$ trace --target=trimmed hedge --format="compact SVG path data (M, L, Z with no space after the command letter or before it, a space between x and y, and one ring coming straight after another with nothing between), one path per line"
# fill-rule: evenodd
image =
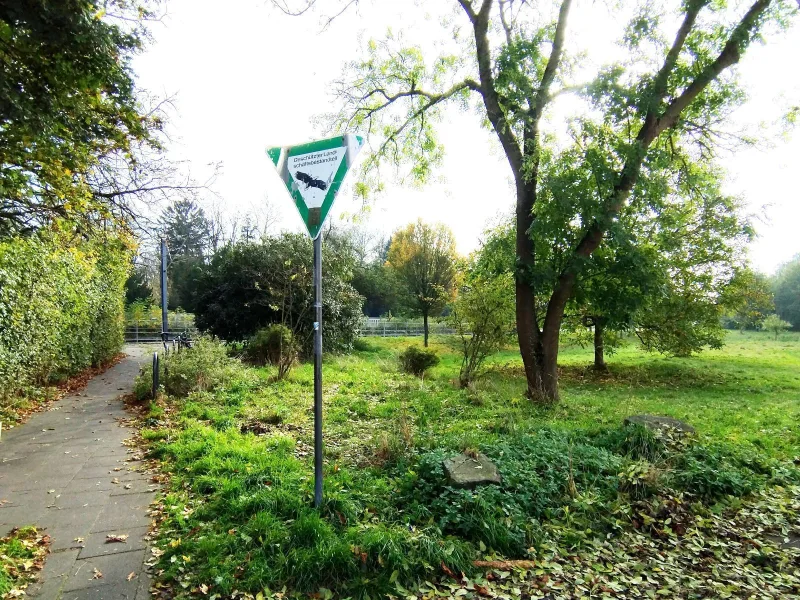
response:
M27 237L13 238L0 242L0 408L11 398L23 394L33 386L40 386L106 361L119 352L123 344L124 328L124 285L129 272L132 245L126 237L107 233L88 242L71 232L52 230Z

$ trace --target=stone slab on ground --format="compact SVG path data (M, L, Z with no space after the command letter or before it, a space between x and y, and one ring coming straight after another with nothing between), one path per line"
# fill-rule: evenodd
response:
M639 415L633 415L625 418L623 422L625 425L630 424L634 424L639 425L656 432L663 432L674 431L682 435L695 435L696 431L694 427L680 420L667 416L641 414Z
M474 455L462 454L445 460L443 464L445 472L452 485L459 487L472 488L480 485L501 483L501 478L496 467L489 458L479 452Z
M155 489L148 476L138 471L140 463L133 461L123 443L131 434L120 421L128 416L119 395L130 391L140 364L151 356L151 350L127 346L127 357L103 374L94 378L81 393L65 397L44 412L33 415L26 424L5 432L0 439L0 535L4 535L14 527L32 525L45 529L52 539L51 551L38 580L28 591L29 596L46 600L146 600L149 590L144 564L149 519L147 510ZM106 534L112 533L129 535L125 543L105 544ZM95 568L103 574L95 579Z

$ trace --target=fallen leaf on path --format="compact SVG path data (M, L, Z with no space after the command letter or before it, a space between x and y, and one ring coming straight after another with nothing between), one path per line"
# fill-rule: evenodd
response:
M117 479L119 478L113 478L111 482L111 483L115 484L119 484L121 482Z
M136 574L135 572L131 572L127 577L127 581L131 581L134 577L135 579Z
M116 542L125 543L128 537L128 534L108 534L106 537L106 543L112 543Z
M73 541L77 543L84 543L84 538L80 537L75 537Z
M103 577L103 575L101 571L100 571L95 567L93 570L93 575L92 579L99 579Z

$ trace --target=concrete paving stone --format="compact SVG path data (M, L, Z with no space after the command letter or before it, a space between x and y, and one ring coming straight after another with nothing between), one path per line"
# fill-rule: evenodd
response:
M91 464L87 464L86 466L78 471L75 476L76 479L102 479L107 478L111 479L120 477L120 472L115 472L112 467L106 466L92 466Z
M116 508L120 510L147 509L154 498L154 494L145 492L136 494L116 495L111 496L106 506L107 511Z
M54 489L58 490L69 484L72 480L73 476L68 474L68 476L49 479L32 479L30 480L24 479L20 481L15 480L11 481L4 485L0 480L0 489L7 489L16 492L30 492Z
M111 444L103 444L102 446L98 446L97 450L93 454L94 457L108 457L112 456L117 457L124 457L130 455L129 449L121 445Z
M103 511L94 524L91 530L92 533L101 532L108 532L119 529L128 528L144 527L149 525L150 520L146 513L144 508L134 511L132 507L120 506L113 507L104 507Z
M77 561L74 573L67 582L64 588L65 592L98 586L100 579L94 577L98 570L102 575L102 585L114 585L118 586L135 583L126 581L131 572L135 574L142 571L145 553L144 549L130 552L105 556L100 556Z
M135 600L138 596L138 582L134 581L126 582L122 585L105 585L77 590L64 593L61 597L61 600Z
M133 463L125 460L129 457L126 455L121 455L99 456L92 454L88 460L88 464L98 467L107 467L113 470L113 468L123 468L127 469Z
M55 551L51 551L48 555L43 568L38 577L36 582L29 590L29 595L47 600L58 598L61 590L74 570L74 566L78 555L78 550Z
M83 470L85 465L84 461L69 462L63 459L63 454L52 456L48 461L29 473L29 477L36 480L47 479L63 479L69 476L74 476L79 472Z
M38 522L41 526L56 529L69 527L75 524L86 524L93 525L103 510L102 506L88 506L90 507L66 508L62 509L56 508L49 508L39 516Z
M8 508L0 509L0 531L4 529L3 534L15 527L19 527L37 524L38 520L45 509L32 508L27 506L19 506Z
M145 549L147 545L144 536L149 532L149 527L138 527L98 533L91 533L86 539L84 548L80 552L79 558L82 559L115 554ZM108 535L128 535L126 542L108 542Z
M51 504L52 499L52 495L48 495L44 490L31 492L11 492L0 498L0 502L4 503L0 507L0 511L12 508L25 508L31 511L41 511Z
M101 506L105 505L109 502L110 490L98 490L100 489L74 493L68 493L52 494L51 497L50 507L56 507L61 509L70 508L78 508L94 506Z
M26 590L28 596L32 598L39 598L43 600L61 599L61 591L66 580L64 577L55 577L45 582L37 581Z
M118 484L114 484L110 479L103 478L103 479L94 480L90 479L72 479L65 487L60 490L60 493L65 494L72 494L90 491L102 491L111 492L117 488Z
M84 547L85 541L89 535L90 524L84 523L75 523L70 525L56 528L46 528L46 532L51 538L51 552L77 549L79 550Z
M158 484L152 482L150 478L146 477L147 478L133 479L121 482L121 485L112 490L111 497L133 495L143 493L152 493L158 490Z

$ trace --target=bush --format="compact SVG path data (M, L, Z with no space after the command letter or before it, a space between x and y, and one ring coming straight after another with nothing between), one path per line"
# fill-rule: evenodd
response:
M276 324L261 329L252 337L248 340L246 348L246 359L256 365L272 364L278 368L278 378L282 379L290 370L296 359L298 349L292 331L284 325Z
M260 329L271 324L287 323L295 333L295 341L306 356L313 351L314 293L312 278L312 243L305 235L284 234L277 237L266 238L258 243L241 243L225 247L213 255L198 283L199 296L195 312L197 328L229 341L244 340L252 336ZM352 252L341 244L326 244L323 254L323 342L325 351L348 351L352 348L361 324L363 299L351 285L353 259Z
M514 330L515 320L513 280L511 274L504 274L490 280L474 280L471 285L463 288L447 320L460 336L462 349L462 361L458 380L464 388L479 376L486 358L500 349L507 341Z
M245 348L245 355L247 360L256 365L262 366L266 364L278 364L285 353L294 350L294 342L291 330L283 325L276 324L260 329L249 339Z
M399 355L400 366L402 371L408 373L418 376L422 376L426 370L437 365L440 359L434 351L420 348L416 346L410 346Z
M202 337L194 341L191 348L174 351L160 357L159 366L159 381L166 393L176 397L186 397L192 392L212 390L237 377L244 377L245 370L238 359L230 357L224 344L211 338ZM134 393L139 401L150 398L152 393L152 366L149 361L141 370L134 386Z
M0 403L34 385L46 384L55 379L71 375L86 367L98 365L112 358L122 348L124 328L124 286L130 264L130 241L122 235L109 234L88 240L75 236L72 231L54 229L24 238L14 238L0 243Z

